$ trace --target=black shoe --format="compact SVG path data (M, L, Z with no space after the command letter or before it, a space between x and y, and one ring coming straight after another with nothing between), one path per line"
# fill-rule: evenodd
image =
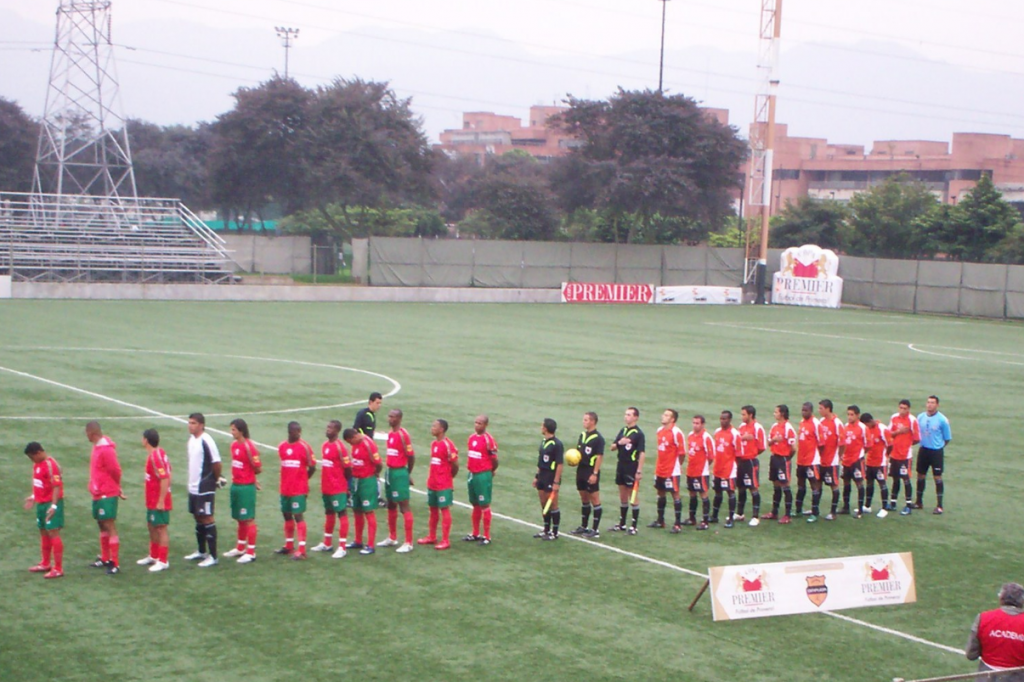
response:
M351 542L345 545L345 550L359 550L364 547L363 543Z
M600 539L600 534L599 530L595 528L587 531L585 535L588 539Z
M733 528L734 526L734 522L732 518L730 518L726 520L726 521L723 525L724 528Z
M708 523L711 524L718 524L719 520L717 516L713 516L709 519Z
M559 536L557 533L550 533L545 535L542 539L546 541L554 541L558 540Z
M702 521L698 524L696 525L695 529L699 531L706 530L709 528L708 523Z
M288 555L292 554L293 550L286 547L281 547L273 551L275 554L282 555Z
M106 573L109 575L116 575L120 573L120 568L116 565L112 565L112 561L108 567L107 566Z
M491 540L485 537L481 537L479 540L478 544L482 546L486 546L491 544Z
M574 529L568 532L570 535L579 536L583 535L587 532L587 528L581 525Z
M626 530L626 526L619 524L615 524L617 525L613 525L610 529L611 532L617 532L624 531Z
M850 515L851 513L850 507L844 507L838 511L837 514L844 515Z
M646 525L649 528L665 528L665 523L661 520L656 520Z
M97 557L97 559L88 566L95 568L106 568L109 566L109 562L104 562L101 558Z
M681 525L684 526L693 526L697 523L695 518L689 518L685 520L684 520Z
M682 530L682 524L674 524L671 530L670 529L670 533L675 534L679 534Z
M532 536L533 538L538 539L546 539L550 533L542 531L540 531Z
M480 536L471 534L467 534L463 539L463 541L468 542L477 542L483 539L483 536Z
M634 536L638 534L638 529L634 526L632 526L628 528L627 527L626 531L628 535Z

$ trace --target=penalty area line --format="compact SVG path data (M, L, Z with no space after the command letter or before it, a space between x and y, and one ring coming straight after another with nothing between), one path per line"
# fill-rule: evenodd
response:
M142 411L153 416L188 424L186 419L168 414L140 405L115 398L36 375L0 366L1 371L40 382L125 407ZM565 534L563 538L577 541L591 547L607 551L682 573L706 579L708 573L696 571L640 554L604 544ZM863 627L952 653L963 654L961 650L934 642L905 633L873 624L830 611L824 611L823 614ZM537 524L504 514L492 512L493 516L501 520L535 529L542 528ZM229 432L207 427L207 431L230 437ZM455 500L455 505L464 508L471 509L473 505ZM254 440L255 444L272 450L274 446ZM417 494L426 495L424 491L412 488Z

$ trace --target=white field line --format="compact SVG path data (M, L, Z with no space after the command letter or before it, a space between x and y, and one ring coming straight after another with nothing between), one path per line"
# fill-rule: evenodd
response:
M912 351L928 355L946 358L963 360L968 361L985 361L1017 366L1024 366L1024 363L1004 360L970 357L927 351L916 347L915 344L908 344L908 348Z
M1 366L0 371L6 372L25 378L33 379L44 383L126 407L139 410L154 416L187 424L187 419L167 414L139 405L28 373ZM640 554L620 549L616 547L565 534L563 538L581 542L590 547L608 551L696 577L707 579L707 573L696 571ZM906 633L876 625L832 612L822 611L827 615L881 632L956 654L963 654L961 650L917 637ZM512 516L492 512L493 516L506 521L535 529L542 528L538 525ZM230 437L228 432L212 428L206 430ZM456 506L472 509L471 504L455 501ZM258 445L272 450L274 446L253 440ZM424 491L413 489L419 494L424 495Z

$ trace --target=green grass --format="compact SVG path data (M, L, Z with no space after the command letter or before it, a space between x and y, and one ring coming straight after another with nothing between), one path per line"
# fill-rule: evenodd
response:
M0 306L0 365L171 415L237 413L363 402L369 391L392 388L380 378L327 367L264 361L282 359L359 368L393 377L403 388L384 405L401 407L420 456L414 479L423 486L429 422L444 416L461 451L477 412L489 413L503 462L495 483L495 511L535 523L540 515L531 482L541 419L555 417L561 438L574 443L583 410L597 410L606 438L618 430L625 405L638 404L650 440L663 407L708 414L752 402L767 419L774 404L829 398L889 417L900 398L910 397L916 414L929 393L939 393L956 438L947 452L947 514L784 526L772 524L674 536L644 529L635 539L605 534L603 543L699 572L710 566L903 551L913 551L918 581L917 604L847 611L850 616L946 645L960 647L978 610L992 607L999 583L1022 578L1017 543L1024 506L1016 486L1021 469L1007 413L1024 399L1021 325L880 313L776 308L5 301ZM204 572L180 560L194 545L184 494L186 429L178 422L0 370L0 416L50 416L59 420L0 420L0 546L0 680L278 680L282 679L621 680L886 680L968 672L974 665L951 653L817 614L713 624L707 596L691 614L685 610L702 579L567 539L541 545L522 524L496 519L490 548L458 544L448 554L426 550L293 564L269 553L282 539L272 452L259 504L260 560L250 567L228 562ZM118 444L129 498L121 507L123 574L113 579L85 566L96 554L96 529L88 514L86 419L98 417ZM25 570L39 555L32 517L19 504L29 489L30 469L22 450L28 440L40 440L65 468L67 481L66 578L47 582ZM176 472L170 571L154 576L133 564L148 548L143 515L141 430L158 426ZM351 422L356 406L247 417L256 441L277 444L289 419L300 419L310 442L319 443L327 419ZM223 492L217 515L224 550L234 533ZM563 527L575 527L579 507L570 485L563 502ZM195 355L64 350L72 347L187 352ZM314 543L323 517L316 497L307 516ZM426 499L414 495L417 535L426 528ZM469 512L457 507L453 535L469 531ZM611 481L605 480L606 528L615 514ZM651 519L654 493L644 484L642 524ZM211 417L208 426L225 431L231 416ZM461 478L455 498L466 500ZM228 438L213 434L225 452Z

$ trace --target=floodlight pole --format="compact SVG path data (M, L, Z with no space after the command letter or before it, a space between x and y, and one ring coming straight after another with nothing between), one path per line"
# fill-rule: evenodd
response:
M664 61L665 44L666 18L667 2L670 0L660 0L663 5L661 28L661 40L660 49L659 72L658 93L659 95L663 93L663 83Z
M776 121L776 104L779 82L779 73L778 69L782 11L783 0L775 0L775 7L772 19L772 33L770 47L771 63L769 73L768 107L767 126L765 142L763 198L761 204L761 234L759 256L756 271L756 304L766 304L765 296L767 280L767 256L769 239L773 169L773 161Z
M298 37L299 33L299 29L295 28L283 27L277 26L275 29L277 36L281 39L285 52L285 64L284 75L285 79L289 79L289 52L294 42Z

